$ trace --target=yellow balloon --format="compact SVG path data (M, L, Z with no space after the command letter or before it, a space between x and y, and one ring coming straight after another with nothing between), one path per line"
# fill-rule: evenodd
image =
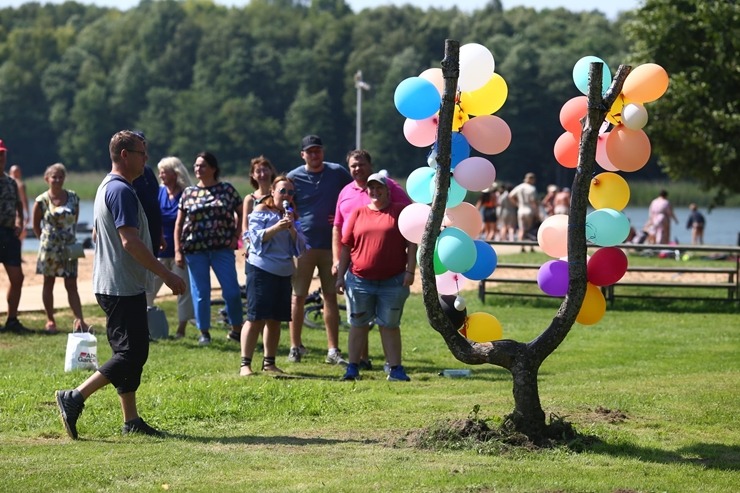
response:
M456 104L452 124L452 131L459 131L462 126L469 120L469 116L463 110L460 106Z
M501 325L497 318L492 315L485 312L476 312L468 316L464 326L459 332L468 339L479 343L488 342L502 339L503 335L503 330Z
M627 102L623 94L620 93L607 114L606 119L612 124L616 126L622 124L622 111L624 106Z
M506 100L508 95L508 87L504 79L498 74L494 73L490 80L482 87L473 91L462 92L460 99L462 108L466 113L474 116L491 114L497 111L502 107Z
M600 321L604 315L606 310L606 302L600 288L590 283L587 283L587 287L582 306L576 318L576 322L585 325L593 325Z
M630 191L629 186L625 179L616 173L608 172L597 174L591 181L588 199L592 206L596 209L608 208L620 211L626 207L630 198Z

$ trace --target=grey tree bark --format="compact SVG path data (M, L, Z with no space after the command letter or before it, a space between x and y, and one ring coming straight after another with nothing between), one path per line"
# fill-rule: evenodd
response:
M438 153L437 182L430 214L420 247L420 264L423 298L430 324L442 336L451 352L458 360L469 365L492 364L509 370L513 380L514 411L506 419L517 430L536 442L547 437L548 425L540 402L538 386L538 372L542 363L562 342L568 334L582 305L586 290L586 244L585 223L590 181L594 171L597 141L600 128L608 111L620 93L624 80L632 68L621 64L609 90L601 97L602 63L591 63L589 74L588 112L584 120L580 144L577 172L573 182L568 231L569 286L567 294L555 316L539 336L527 343L506 339L483 344L473 342L461 336L442 311L436 286L433 264L434 247L441 228L450 182L451 131L459 72L459 41L446 40L442 68L445 86L439 118L437 139Z

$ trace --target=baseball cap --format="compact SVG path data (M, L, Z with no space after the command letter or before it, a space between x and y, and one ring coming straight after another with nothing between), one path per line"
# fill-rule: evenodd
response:
M380 173L373 173L368 177L367 182L368 183L374 181L379 183L386 187L387 187L387 177Z
M309 148L314 147L323 147L322 141L320 137L316 135L308 135L303 138L301 144L301 150L304 151Z
M7 149L2 139L0 139L0 152L5 151L7 151Z

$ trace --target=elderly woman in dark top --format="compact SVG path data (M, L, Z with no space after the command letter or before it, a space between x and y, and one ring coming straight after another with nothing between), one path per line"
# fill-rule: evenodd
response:
M251 366L253 353L259 336L263 331L264 357L261 370L271 372L283 372L274 364L279 341L281 322L288 322L291 318L291 296L292 290L291 279L294 269L293 257L301 255L307 248L305 237L296 223L296 214L293 207L294 185L290 179L284 176L278 176L273 182L270 195L255 207L249 218L247 235L251 246L245 268L247 276L247 319L242 330L241 339L241 376L249 376L253 374Z
M175 226L175 262L181 268L187 263L197 326L200 332L199 345L211 344L210 323L210 305L211 293L210 270L212 268L220 284L231 328L227 338L234 341L240 341L240 330L243 320L241 293L236 274L234 251L237 247L241 227L242 203L240 195L230 183L219 181L218 161L211 153L202 152L197 155L194 165L194 174L198 181L195 186L187 187L182 194Z

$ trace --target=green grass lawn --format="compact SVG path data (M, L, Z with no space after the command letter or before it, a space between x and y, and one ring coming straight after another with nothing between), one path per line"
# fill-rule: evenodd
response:
M449 379L437 375L442 369L465 367L451 356L439 335L428 326L420 295L410 297L403 320L404 360L412 382L386 382L377 330L371 333L371 354L378 370L364 373L359 382L340 382L341 369L323 364L325 337L321 330L304 329L310 354L302 364L286 363L287 328L283 336L278 365L288 372L312 378L278 379L261 375L246 379L238 377L239 347L225 340L226 330L214 329L214 344L199 348L192 326L186 339L154 342L137 399L143 418L171 435L166 439L120 436L121 416L114 388L107 388L90 397L78 424L80 441L67 438L54 403L54 390L76 386L88 373L63 373L66 337L0 335L0 491L128 491L301 491L358 492L379 491L542 492L735 492L740 484L740 357L740 329L736 308L681 310L635 304L610 307L598 326L575 326L566 340L541 368L538 388L545 412L570 420L579 432L597 438L579 452L565 447L540 450L483 447L424 449L410 447L405 439L409 432L446 420L465 418L479 405L479 416L498 424L513 408L510 374L497 367L473 367L471 378ZM555 300L523 300L511 297L490 297L484 308L472 292L466 294L470 313L484 309L502 321L505 337L526 341L540 333L556 312ZM99 308L86 306L86 319L102 329L104 322ZM102 362L111 355L104 336L99 330L98 349ZM43 327L42 314L23 314L25 325ZM72 326L69 312L60 313L58 326ZM171 315L177 310L173 301L161 305ZM346 346L346 330L340 338Z

